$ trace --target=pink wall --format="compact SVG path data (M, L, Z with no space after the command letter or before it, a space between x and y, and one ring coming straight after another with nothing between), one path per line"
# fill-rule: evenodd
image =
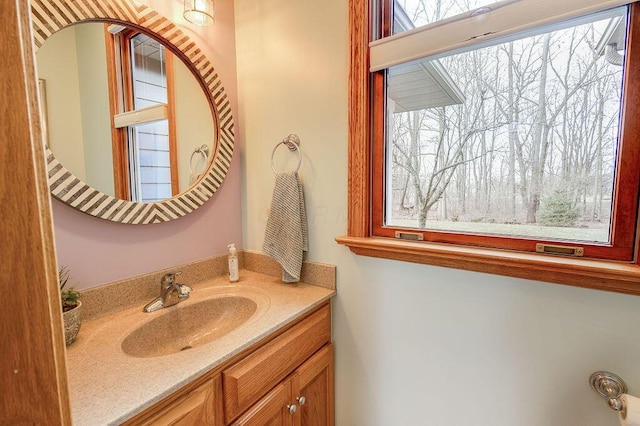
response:
M166 223L147 225L125 225L110 222L83 214L55 200L52 204L58 265L65 265L71 269L71 284L78 289L87 288L224 253L228 243L235 242L238 248L242 248L241 209L241 180L238 139L236 145L230 171L220 189L205 205L185 217ZM234 20L233 1L216 2L216 22L213 27L200 28L187 23L182 17L182 0L141 0L146 4L177 24L196 42L211 61L219 74L231 103L237 130L237 98Z

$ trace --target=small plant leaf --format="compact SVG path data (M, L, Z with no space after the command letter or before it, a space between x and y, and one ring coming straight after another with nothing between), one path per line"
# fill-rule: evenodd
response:
M58 272L59 276L60 287L61 295L61 301L63 312L65 312L76 307L78 305L78 301L81 295L71 287L65 290L64 288L67 284L70 277L70 273L67 267L64 266L59 268Z

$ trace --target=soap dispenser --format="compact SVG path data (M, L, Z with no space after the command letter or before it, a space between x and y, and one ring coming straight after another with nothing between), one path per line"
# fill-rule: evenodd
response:
M228 259L229 277L229 282L238 282L239 278L238 257L236 248L234 243L232 243L227 246L229 249Z

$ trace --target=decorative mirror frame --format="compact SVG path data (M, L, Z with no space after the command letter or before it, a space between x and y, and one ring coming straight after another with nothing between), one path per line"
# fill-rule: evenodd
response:
M47 145L46 149L48 178L51 195L66 204L84 213L110 221L129 224L144 224L165 222L184 216L204 204L220 187L229 169L234 150L234 124L230 103L217 72L198 46L176 25L147 6L137 4L132 0L31 0L31 12L34 36L34 47L36 51L55 32L77 23L93 21L120 23L139 28L170 47L173 53L181 57L199 81L211 106L215 128L214 149L208 170L196 184L177 196L159 202L143 203L122 200L106 194L88 185L75 176L60 163Z

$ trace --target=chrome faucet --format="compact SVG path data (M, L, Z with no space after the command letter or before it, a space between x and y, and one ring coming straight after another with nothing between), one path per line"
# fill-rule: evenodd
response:
M161 279L161 285L160 296L149 303L143 308L143 312L149 313L154 311L174 305L188 298L192 289L191 287L181 284L176 283L176 276L181 274L181 272L172 272L164 275Z

